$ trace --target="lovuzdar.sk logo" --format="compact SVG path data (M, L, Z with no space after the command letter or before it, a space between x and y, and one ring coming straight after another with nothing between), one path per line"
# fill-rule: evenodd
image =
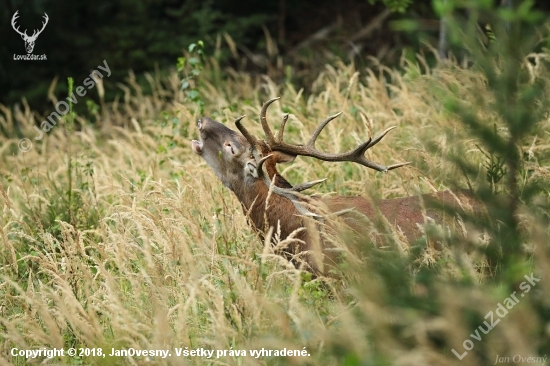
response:
M28 36L26 28L24 32L19 31L19 27L16 23L17 18L19 18L18 11L16 11L13 16L11 22L13 29L20 35L24 41L27 55L14 55L14 60L46 60L46 55L34 55L32 54L35 44L37 38L42 32L48 23L49 19L48 15L44 12L44 21L40 30L34 29L32 35Z

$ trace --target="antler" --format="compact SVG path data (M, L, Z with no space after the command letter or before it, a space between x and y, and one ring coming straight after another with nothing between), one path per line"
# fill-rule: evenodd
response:
M11 24L14 30L19 34L27 39L35 39L44 29L48 23L49 19L48 15L45 12L43 18L45 18L45 20L42 24L42 29L38 30L34 30L32 35L30 36L27 35L26 30L23 32L19 31L19 26L16 27L16 19L19 18L18 11L18 9L14 14L12 18Z
M43 17L45 20L45 22L43 22L43 26L39 33L41 33L44 29L47 24L48 24L49 18L47 14L45 13Z
M330 116L320 123L309 139L306 145L294 145L288 144L283 141L283 134L288 115L285 115L276 138L267 123L266 112L268 107L274 102L281 98L275 98L268 101L263 105L260 115L261 122L266 138L266 142L272 151L278 151L297 156L305 156L314 157L321 160L334 162L339 161L345 161L354 162L373 169L383 172L401 167L412 163L409 162L401 163L386 166L378 164L367 159L364 154L368 149L375 145L390 131L395 128L395 126L387 129L373 139L371 138L357 146L354 150L339 154L321 152L315 148L315 143L317 138L325 126L331 121L339 116L342 112Z
M19 16L18 13L18 9L14 14L12 18L11 24L13 28L16 32L22 36L24 36L28 37L27 33L26 35L26 29L24 33L20 31L19 32L19 27L18 25L16 29L16 20Z
M45 12L43 18L45 18L45 22L41 23L43 24L42 29L38 31L36 30L34 30L33 35L30 37L28 38L35 38L44 30L46 25L48 24L49 18Z
M254 156L256 160L260 159L261 158L261 154L258 150L257 145L258 139L251 135L242 124L241 120L247 116L245 115L244 115L237 118L236 118L234 122L236 126L246 139L249 143L251 146L251 152ZM261 168L261 163L264 163L262 162L261 161L260 166Z
M263 179L267 186L271 185L270 177L266 176L263 171L263 165L266 160L273 156L273 153L263 157L260 151L258 151L257 145L258 139L251 135L246 128L242 125L241 120L246 116L244 115L235 119L234 123L249 143L251 146L251 153L254 157L257 164L256 169L259 178ZM285 189L276 187L275 192L279 194L285 193L286 194L291 194L291 192L301 192L325 181L326 179L317 180L300 184L289 189ZM283 119L281 130L279 131L278 138L282 140L284 125L288 118L287 114Z

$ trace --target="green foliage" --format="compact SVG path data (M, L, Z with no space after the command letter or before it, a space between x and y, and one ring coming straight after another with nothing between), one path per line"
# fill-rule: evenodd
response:
M370 5L371 4L375 4L377 1L381 2L393 12L404 13L411 4L413 0L369 0Z
M486 178L491 187L491 191L496 193L496 186L500 181L506 174L507 170L505 166L505 160L499 156L492 152L489 153L485 152L480 146L476 145L478 148L486 158L487 160L485 164L486 172Z
M98 227L103 213L101 209L94 202L97 198L93 182L94 176L93 157L89 156L72 162L70 167L71 175L62 180L50 176L46 177L38 177L28 168L21 169L21 178L23 182L29 182L35 191L40 195L39 199L29 201L24 210L25 215L20 226L31 228L32 240L22 240L18 250L18 257L23 258L28 255L32 256L53 251L52 255L58 254L65 249L59 244L66 239L62 233L67 231L62 224L67 223L74 227L72 240L76 240L80 230L94 230ZM20 260L18 264L18 272L21 279L21 285L26 288L29 275L40 273L34 261Z
M69 109L68 116L69 117L65 118L66 124L65 123L66 128L66 132L69 134L74 132L74 122L75 116L73 108L73 103L71 98L68 98ZM73 94L74 83L74 79L72 77L68 77L67 80L68 90L67 95L70 96Z
M486 251L489 261L493 265L497 275L508 278L518 262L525 261L527 253L522 249L522 243L530 241L530 233L521 228L518 216L521 207L529 207L535 212L541 212L537 205L547 205L546 192L541 189L539 182L526 176L527 166L521 151L521 146L540 132L539 124L547 118L550 102L547 97L550 86L548 76L548 63L544 57L534 60L528 58L536 51L542 27L533 28L540 23L539 13L531 9L532 2L523 2L513 17L507 9L494 8L487 2L476 3L459 1L448 1L442 11L447 13L450 29L451 40L466 50L474 71L482 75L486 83L468 91L474 98L465 99L448 90L436 90L446 110L457 118L480 142L479 149L486 158L486 179L489 187L481 186L476 189L476 194L489 210L489 220L476 221L483 230L490 228L491 242ZM454 159L464 172L469 172L471 179L475 180L476 168L469 165L463 154L458 154ZM482 21L490 24L492 35L489 42L481 42L478 24ZM504 178L503 195L497 195L495 185ZM469 17L465 18L459 15L465 8ZM532 63L536 62L536 72ZM539 219L548 220L538 215Z
M198 108L200 116L204 111L204 102L200 95L197 87L198 79L203 68L204 58L204 44L202 40L199 40L195 43L191 43L188 47L188 52L187 56L178 57L176 66L178 71L183 74L180 84L181 84L181 90L185 92L186 99L194 103Z

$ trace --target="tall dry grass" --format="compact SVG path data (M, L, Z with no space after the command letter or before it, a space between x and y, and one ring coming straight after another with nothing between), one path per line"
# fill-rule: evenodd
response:
M519 271L536 273L541 282L460 362L450 349L462 350L462 342L484 321L483 316L511 293L510 288L488 281L484 253L459 246L436 252L422 241L405 252L368 249L359 266L349 264L342 279L312 279L266 249L247 224L237 199L219 182L203 161L191 152L189 140L197 135L198 108L182 96L176 73L164 78L149 76L152 95L146 95L131 76L124 85L125 97L99 110L96 124L77 116L77 131L69 134L61 123L27 153L18 152L15 125L31 140L40 117L25 107L21 110L2 106L0 122L10 138L1 137L0 198L1 205L0 360L3 364L46 364L261 365L265 364L364 365L474 365L493 364L497 355L541 356L548 349L549 319L540 316L540 306L549 306L550 278L549 233L534 212L524 208L522 221L531 235L528 245L533 255ZM372 160L387 164L413 160L413 166L382 174L350 164L330 164L304 158L281 170L294 183L325 177L329 180L316 190L321 193L370 195L380 198L400 197L484 182L486 159L473 138L451 114L445 112L433 87L450 88L468 102L475 103L473 90L485 87L482 75L451 63L431 70L420 59L397 70L382 66L361 71L342 63L327 66L314 83L311 95L265 78L256 82L245 74L233 73L220 85L209 84L208 67L198 88L208 116L231 125L235 116L247 114L246 128L261 136L257 115L263 101L280 95L282 99L269 110L269 119L276 126L283 113L289 113L287 140L302 143L322 118L341 110L344 114L328 126L318 139L318 148L328 151L343 151L394 124L399 127L367 154ZM170 349L173 356L166 359L146 357L70 357L30 360L11 356L11 350L44 348L101 347L109 354L111 348ZM176 357L173 348L231 350L306 348L311 357L222 357L213 359ZM522 149L536 158L525 162L538 178L549 180L550 121L545 119L531 141L518 141ZM480 169L477 178L471 182L447 157L460 148L467 160ZM483 246L483 235L466 225L472 244ZM439 236L445 242L445 228L439 228Z

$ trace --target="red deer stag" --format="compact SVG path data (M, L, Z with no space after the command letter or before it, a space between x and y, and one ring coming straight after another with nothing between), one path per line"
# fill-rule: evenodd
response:
M425 216L439 223L451 221L441 211L423 207L423 199L435 199L460 209L462 202L472 206L472 200L464 195L445 191L427 195L384 200L374 203L360 196L313 197L302 195L301 191L320 183L325 179L293 186L277 171L276 164L294 161L296 156L307 156L330 162L354 162L381 172L385 172L410 164L406 163L383 166L369 160L364 156L365 151L379 142L393 127L387 129L375 138L370 138L351 151L339 154L321 152L315 148L316 139L327 124L342 113L335 114L321 122L305 145L291 145L282 141L288 114L284 116L278 134L274 135L267 123L266 114L267 108L279 97L266 102L261 109L260 119L266 137L265 141L253 137L241 123L243 116L235 120L239 133L208 117L201 118L198 122L200 141L192 140L192 150L203 158L226 187L233 191L242 205L245 213L262 238L266 235L271 236L274 244L279 243L275 250L297 265L305 264L307 269L316 274L326 273L327 265L334 264L336 251L326 236L322 237L319 232L335 224L323 225L324 218L337 215L356 236L368 237L368 222L375 221L379 215L402 232L405 238L411 243L422 235L419 226L425 223Z

